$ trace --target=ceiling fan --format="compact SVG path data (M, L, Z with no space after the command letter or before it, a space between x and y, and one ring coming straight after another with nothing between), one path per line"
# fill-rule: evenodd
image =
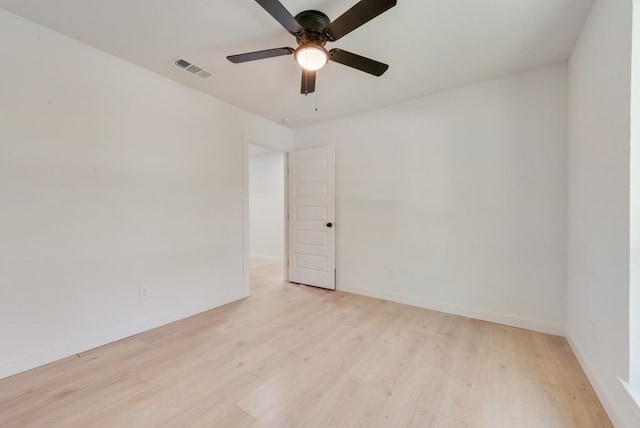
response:
M397 0L362 0L332 22L324 13L314 10L308 10L301 12L294 17L288 11L278 0L255 0L261 6L272 16L291 34L295 37L298 44L298 49L287 47L270 49L247 53L227 56L227 59L233 63L239 63L293 54L296 61L302 68L302 74L301 93L306 95L315 91L316 71L323 67L330 60L362 71L379 77L388 69L388 65L356 54L339 49L332 49L328 52L324 47L327 42L334 42L396 5Z

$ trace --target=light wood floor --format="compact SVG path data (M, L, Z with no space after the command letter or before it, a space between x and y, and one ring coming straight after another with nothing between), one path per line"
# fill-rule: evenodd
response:
M250 298L0 381L0 427L144 427L165 426L188 427L480 427L496 428L535 427L611 427L611 424L564 338L444 314L366 297L282 283L280 265L254 261L252 268L252 294Z

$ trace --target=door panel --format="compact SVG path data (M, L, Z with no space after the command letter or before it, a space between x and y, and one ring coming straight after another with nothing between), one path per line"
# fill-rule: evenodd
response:
M289 281L331 289L335 288L335 161L334 146L289 152Z

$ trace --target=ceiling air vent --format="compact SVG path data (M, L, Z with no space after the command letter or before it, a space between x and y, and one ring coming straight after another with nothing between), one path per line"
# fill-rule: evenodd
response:
M179 58L174 59L172 63L174 66L189 73L199 77L202 79L206 79L212 76L214 74L198 66L192 62L182 57L177 57Z

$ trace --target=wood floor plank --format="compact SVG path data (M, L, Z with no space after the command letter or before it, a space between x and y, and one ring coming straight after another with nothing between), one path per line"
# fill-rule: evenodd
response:
M518 427L607 428L613 426L564 338L417 308L362 296L282 282L282 264L253 260L251 270L251 297L0 381L0 427L133 427L148 426L185 427L358 427L511 428Z
M230 427L237 428L250 428L256 426L256 419L252 417L236 406L222 409L218 406L217 406L199 417L190 424L190 428Z

